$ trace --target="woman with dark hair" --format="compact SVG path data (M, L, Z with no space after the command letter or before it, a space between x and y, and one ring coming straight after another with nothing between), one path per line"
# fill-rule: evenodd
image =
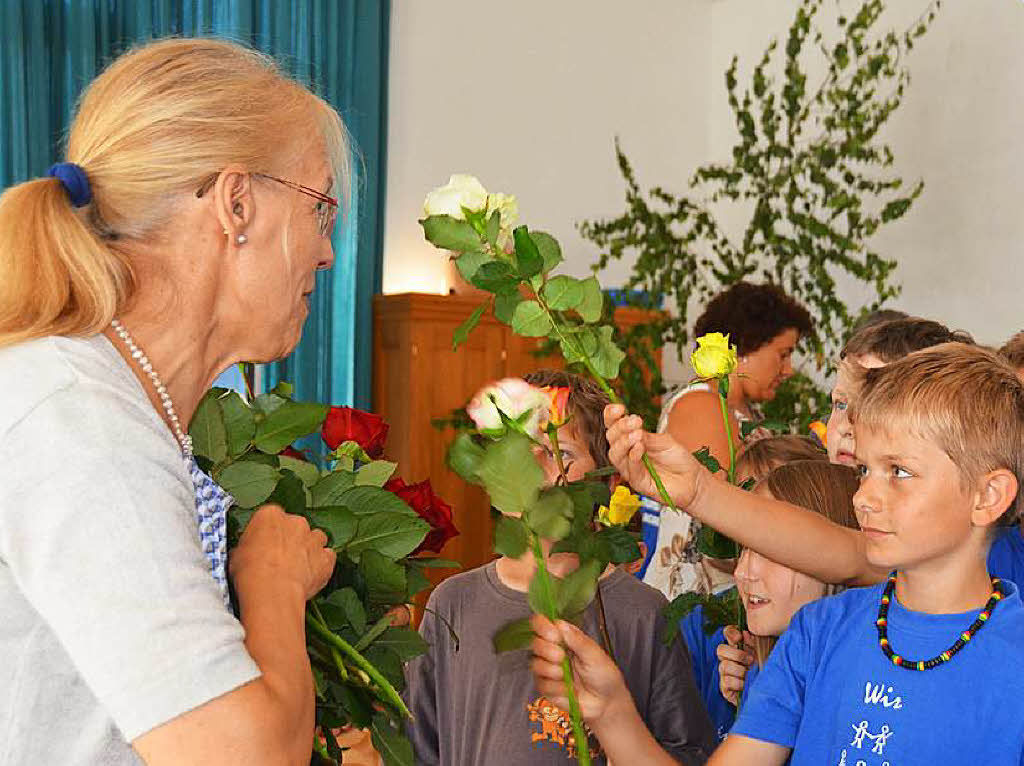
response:
M731 436L735 447L742 446L741 424L757 420L756 404L773 399L778 386L792 374L791 356L800 337L813 331L812 321L808 311L775 285L739 282L713 297L695 324L694 338L715 332L727 335L739 354L739 364L729 381L728 405ZM713 582L701 574L700 555L694 548L699 525L683 512L660 517L657 549L643 580L661 590L671 599L686 591L706 592L732 586L729 573ZM695 381L673 392L665 399L658 427L658 432L667 432L693 452L706 446L723 466L729 463L729 444L723 424L716 382ZM672 539L686 539L686 546L671 546ZM657 512L660 507L648 501L645 510ZM764 435L754 432L752 439Z

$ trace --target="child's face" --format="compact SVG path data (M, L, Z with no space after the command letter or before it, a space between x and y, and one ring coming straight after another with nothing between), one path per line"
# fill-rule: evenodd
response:
M865 539L867 560L874 566L887 569L908 569L927 562L937 561L961 551L974 530L971 517L973 494L963 483L961 474L949 456L934 443L914 435L896 423L892 429L878 430L857 426L857 463L861 473L860 487L853 499L855 513Z
M832 408L827 425L826 448L830 462L853 466L855 462L855 443L854 432L848 413L852 398L857 388L850 365L856 364L865 369L870 369L885 366L883 362L872 354L848 359L840 363L831 396Z
M558 431L558 441L567 478L570 482L582 480L587 473L596 469L596 463L590 453L587 443L570 423ZM545 448L535 447L534 453L545 475L546 483L550 486L556 484L559 478L558 464L552 452L546 435L542 435L541 440Z
M749 629L756 635L767 636L777 636L786 630L793 616L802 606L823 596L826 588L822 582L770 560L749 549L744 549L733 574L746 611ZM766 489L760 487L755 491L770 498L772 496Z

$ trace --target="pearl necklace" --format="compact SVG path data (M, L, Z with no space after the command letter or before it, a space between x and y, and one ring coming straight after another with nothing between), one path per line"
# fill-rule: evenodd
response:
M146 355L137 345L132 337L117 318L111 320L111 326L130 352L131 357L139 364L151 381L159 398L175 436L181 447L182 453L186 460L190 459L193 454L192 438L183 431L170 396L157 373Z

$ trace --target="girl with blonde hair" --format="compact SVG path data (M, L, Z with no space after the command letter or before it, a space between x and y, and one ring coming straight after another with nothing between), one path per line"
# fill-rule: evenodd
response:
M304 606L331 575L335 559L322 532L270 505L257 511L226 566L224 513L231 500L196 466L186 424L217 373L239 360L268 361L287 355L298 342L317 270L330 268L334 259L330 240L340 192L348 186L348 140L338 113L262 55L234 43L210 39L168 39L147 44L115 60L85 91L69 133L66 158L44 177L7 189L0 198L0 465L0 725L2 763L151 764L228 763L263 764L308 763L314 728L313 682L304 640ZM239 620L226 607L229 576L238 598Z

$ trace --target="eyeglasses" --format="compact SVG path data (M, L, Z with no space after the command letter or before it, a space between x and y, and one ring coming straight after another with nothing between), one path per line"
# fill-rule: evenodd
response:
M251 175L273 181L300 192L317 200L314 209L317 219L319 232L322 237L329 238L332 234L338 210L338 200L312 188L300 184L263 173L252 173ZM219 172L206 179L196 192L196 197L200 198L215 184Z

